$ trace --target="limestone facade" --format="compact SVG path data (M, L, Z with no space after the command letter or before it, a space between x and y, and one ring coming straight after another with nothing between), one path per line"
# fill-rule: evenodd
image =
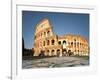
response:
M46 19L42 19L36 26L34 37L34 48L33 46L34 52L34 56L38 56L42 53L40 52L43 52L45 56L61 56L66 55L64 56L69 56L69 53L71 53L71 55L87 56L89 56L89 45L87 40L83 37L79 35L74 35L68 34L60 36L56 35L53 30L53 27L48 19L44 18Z

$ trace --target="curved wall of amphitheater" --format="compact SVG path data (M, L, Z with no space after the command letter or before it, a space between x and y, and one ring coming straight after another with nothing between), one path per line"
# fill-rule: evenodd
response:
M87 40L83 37L79 35L74 35L68 34L60 36L56 35L53 30L53 28L49 20L47 19L42 19L36 26L35 32L34 37L35 35L34 40L34 56L38 56L42 53L40 52L43 52L45 56L57 56L57 55L61 56L66 55L64 56L69 56L70 54L72 55L87 56L89 55L89 46Z

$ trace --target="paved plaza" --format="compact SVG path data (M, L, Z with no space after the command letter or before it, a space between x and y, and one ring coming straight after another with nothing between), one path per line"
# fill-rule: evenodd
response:
M61 67L70 67L83 66L88 66L89 64L89 58L85 57L52 57L48 58L37 59L29 60L23 60L22 63L22 68L24 69L37 68L48 68Z

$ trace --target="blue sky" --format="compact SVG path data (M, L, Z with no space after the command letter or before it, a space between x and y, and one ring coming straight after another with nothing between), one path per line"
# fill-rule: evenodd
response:
M80 35L86 38L87 38L88 42L89 40L89 14L75 13L62 13L58 12L60 13L52 12L44 12L28 11L22 11L22 35L24 39L25 47L29 49L31 49L33 47L34 35L35 27L36 25L40 20L44 18L48 18L50 21L53 27L53 31L58 35L61 36L59 35L70 34Z

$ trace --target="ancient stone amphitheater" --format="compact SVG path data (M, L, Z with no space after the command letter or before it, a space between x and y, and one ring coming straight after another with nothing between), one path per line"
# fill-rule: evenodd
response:
M68 34L60 36L54 33L53 28L53 27L50 22L46 17L45 19L43 19L37 24L35 28L34 39L33 45L35 46L33 48L34 52L34 56L42 56L40 55L49 56L69 56L74 55L85 56L89 56L89 45L87 40L85 39L87 38L85 38L80 35L76 35Z

